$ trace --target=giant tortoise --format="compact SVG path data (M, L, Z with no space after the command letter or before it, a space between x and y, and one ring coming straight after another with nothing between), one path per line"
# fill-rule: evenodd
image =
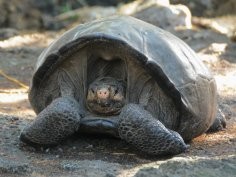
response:
M129 16L113 16L77 26L65 33L42 52L38 59L33 77L29 94L29 99L32 106L37 115L36 119L22 131L20 137L22 141L32 145L49 146L58 144L73 134L82 132L93 133L103 133L118 137L137 148L138 150L147 154L156 155L177 154L185 151L187 147L185 143L207 131L215 121L215 127L222 127L222 122L216 119L217 107L217 93L215 80L208 70L190 47L177 37L155 26Z

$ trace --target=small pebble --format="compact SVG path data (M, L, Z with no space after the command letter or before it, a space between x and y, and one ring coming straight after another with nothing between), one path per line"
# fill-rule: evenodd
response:
M62 153L63 151L63 149L62 148L58 148L58 151Z
M47 153L51 150L48 148L44 151Z
M8 127L13 128L17 128L17 126L15 125L11 125Z
M88 149L93 148L93 145L88 145L86 148Z
M108 173L104 176L109 177L114 177L116 176L110 173Z
M11 117L11 121L16 121L20 119L17 117Z

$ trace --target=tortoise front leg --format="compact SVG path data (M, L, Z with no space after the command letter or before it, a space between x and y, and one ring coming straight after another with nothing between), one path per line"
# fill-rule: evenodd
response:
M80 123L81 115L80 117L79 104L75 99L71 97L61 97L56 99L48 106L44 110L38 114L35 120L28 126L23 130L20 136L20 140L26 143L33 145L40 145L44 146L55 145L74 133L78 130Z
M168 129L159 121L152 116L148 111L144 110L141 106L134 104L127 104L122 110L120 115L120 119L118 125L118 130L120 137L143 152L153 155L163 155L172 154L170 155L178 154L183 152L187 149L187 145L184 142L181 136L176 132Z

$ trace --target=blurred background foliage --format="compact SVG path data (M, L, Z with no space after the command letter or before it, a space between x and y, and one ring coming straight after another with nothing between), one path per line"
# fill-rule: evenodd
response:
M31 0L36 8L40 9L42 12L47 13L53 15L59 15L57 14L68 12L68 11L83 7L88 6L116 6L122 3L127 3L135 0L47 0L41 1L35 0Z
M110 12L116 11L117 7L119 7L127 3L133 2L134 0L41 0L0 0L0 5L1 9L0 14L0 28L12 28L20 30L23 29L49 29L53 30L62 28L69 23L64 24L57 23L59 17L59 21L65 19L68 14L64 15L61 14L69 13L72 11L79 10L69 16L70 18L75 17L74 14L78 13L76 17L85 15L88 16L94 16L94 12L98 10L101 14L105 10L105 16L113 13ZM236 12L236 0L170 0L170 4L183 4L187 6L190 10L193 16L209 17L222 16L222 15L235 14ZM114 7L107 10L108 9L88 8L93 6L100 7ZM135 0L138 1L143 1L143 4L151 0ZM158 1L168 1L166 0L155 0ZM80 20L81 23L85 20Z

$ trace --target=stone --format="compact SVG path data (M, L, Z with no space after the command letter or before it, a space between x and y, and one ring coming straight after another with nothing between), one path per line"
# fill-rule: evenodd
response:
M139 170L135 175L135 177L141 177L145 176L154 177L158 176L159 177L179 177L183 176L200 177L204 176L205 177L211 177L234 176L236 173L236 156L234 155L230 155L228 156L216 157L212 158L206 157L177 157L164 161L155 163L157 164L155 165L151 164L147 167L144 167L140 169Z
M146 1L142 0L138 0L124 5L119 8L118 9L118 13L128 15L130 15L147 22L167 30L169 29L173 29L177 27L184 27L188 29L192 28L191 17L191 13L187 6L183 5L170 5L169 1L165 0L148 0Z

